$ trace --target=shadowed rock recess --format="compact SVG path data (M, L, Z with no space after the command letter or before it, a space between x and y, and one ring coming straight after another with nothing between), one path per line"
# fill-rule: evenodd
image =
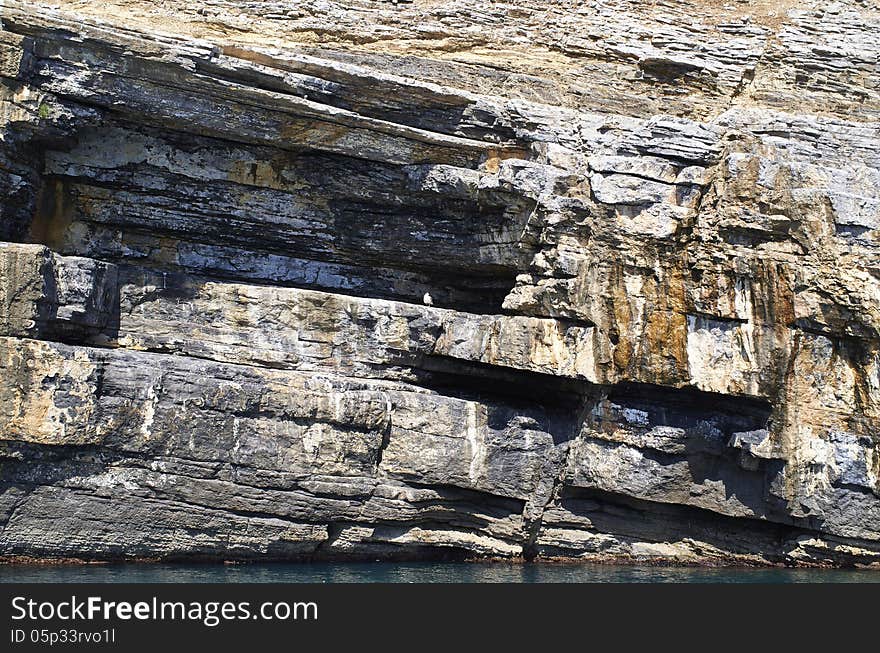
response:
M880 565L880 11L870 2L576 2L460 0L182 3L123 0L45 4L0 0L0 441L0 558L417 559L477 557L681 562L707 564Z

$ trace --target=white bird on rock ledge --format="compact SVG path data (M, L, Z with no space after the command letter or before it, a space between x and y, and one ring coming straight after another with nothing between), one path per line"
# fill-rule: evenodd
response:
M423 303L427 306L433 306L433 300L430 294L426 292L423 296Z

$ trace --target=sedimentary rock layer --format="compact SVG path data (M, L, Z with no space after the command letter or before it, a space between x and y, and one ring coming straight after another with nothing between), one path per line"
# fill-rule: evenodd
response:
M493 557L715 563L880 564L880 65L877 58L880 14L865 3L692 3L578 2L249 3L208 0L195 9L129 0L49 5L0 0L0 538L0 557L253 559Z

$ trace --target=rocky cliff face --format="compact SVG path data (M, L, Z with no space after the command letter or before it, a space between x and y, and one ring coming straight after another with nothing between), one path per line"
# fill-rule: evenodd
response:
M54 7L0 0L0 507L0 555L48 558L277 558L487 556L730 563L873 564L880 556L880 14L869 2L684 3L425 0L399 4L350 0L320 2L66 2Z

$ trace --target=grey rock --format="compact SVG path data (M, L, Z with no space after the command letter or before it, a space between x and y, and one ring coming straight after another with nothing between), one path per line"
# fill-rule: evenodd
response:
M0 557L97 559L545 558L721 564L880 565L880 90L877 85L878 13L861 3L702 3L580 3L404 3L248 3L207 0L197 7L132 0L51 5L0 1L0 447Z

